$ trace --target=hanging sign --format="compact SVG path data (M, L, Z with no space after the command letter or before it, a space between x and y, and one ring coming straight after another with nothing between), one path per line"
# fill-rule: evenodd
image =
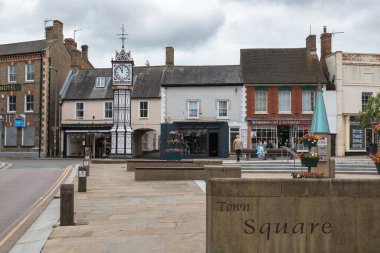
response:
M25 114L16 114L15 117L15 127L25 127L25 118L26 118Z

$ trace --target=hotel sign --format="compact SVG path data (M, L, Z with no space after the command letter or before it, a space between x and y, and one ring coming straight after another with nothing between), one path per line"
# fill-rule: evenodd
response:
M251 121L252 125L311 125L311 120L253 120Z
M0 86L0 92L4 92L17 91L21 91L21 84L3 84L1 85Z

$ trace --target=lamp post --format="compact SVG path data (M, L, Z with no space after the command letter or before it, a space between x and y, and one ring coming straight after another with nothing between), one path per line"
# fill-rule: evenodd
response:
M57 114L58 105L57 107L58 101L58 97L57 82L57 78L58 70L52 67L53 66L48 66L49 69L55 71L54 85L55 89L55 94L54 114L54 127L53 131L54 135L53 134L54 152L54 156L57 156L57 119Z

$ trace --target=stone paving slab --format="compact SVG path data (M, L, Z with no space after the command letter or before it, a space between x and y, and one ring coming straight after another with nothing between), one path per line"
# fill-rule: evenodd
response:
M206 209L206 199L205 194L194 181L166 181L134 182L134 172L127 172L124 164L91 164L91 175L87 179L87 193L77 193L77 179L75 179L75 221L88 221L88 225L69 226L65 227L58 226L53 230L41 253L59 252L89 252L116 253L121 252L180 253L205 253Z

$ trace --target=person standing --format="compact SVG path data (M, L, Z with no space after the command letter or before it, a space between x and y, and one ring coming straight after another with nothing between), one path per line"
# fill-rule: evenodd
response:
M242 149L242 142L239 135L238 134L233 142L233 146L235 153L236 151L237 162L241 161L240 160L241 153Z

